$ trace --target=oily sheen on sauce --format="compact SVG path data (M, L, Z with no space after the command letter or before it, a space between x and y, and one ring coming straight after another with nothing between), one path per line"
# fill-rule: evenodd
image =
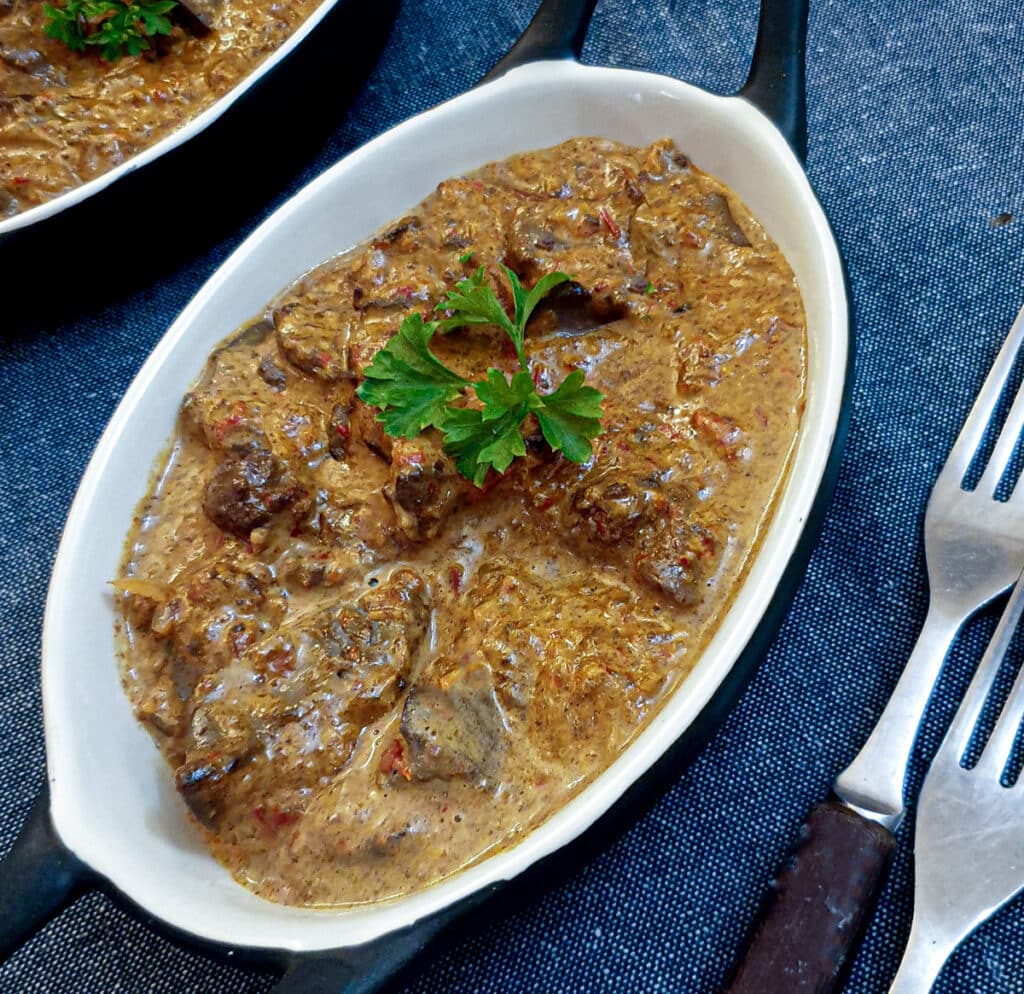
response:
M136 713L160 747L213 853L242 883L268 899L291 904L337 906L409 895L512 843L541 823L611 763L689 671L743 577L786 472L803 408L806 338L801 297L785 258L733 192L697 168L668 140L637 150L603 139L579 138L450 179L375 238L315 269L215 350L181 410L178 428L128 537L120 590L124 684ZM454 284L483 264L494 290L510 304L499 261L515 270L527 286L558 269L574 279L545 299L527 326L526 357L541 394L578 368L605 395L602 433L584 465L552 452L529 419L524 425L527 455L479 488L459 475L433 429L412 440L390 438L354 393L371 359L414 309L427 314ZM434 338L431 346L446 365L475 380L491 365L511 374L517 361L497 328L477 325Z

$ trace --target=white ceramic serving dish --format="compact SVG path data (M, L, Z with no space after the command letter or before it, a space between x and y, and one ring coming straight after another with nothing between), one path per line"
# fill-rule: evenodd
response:
M68 848L132 901L178 930L222 944L303 951L354 946L406 926L496 881L511 879L585 830L676 741L720 687L759 624L792 556L823 479L840 417L849 348L848 308L840 257L824 215L794 153L773 125L744 99L716 97L677 80L644 73L582 66L570 60L531 63L402 124L347 157L305 188L256 230L211 278L168 331L135 379L98 444L71 510L53 573L43 634L43 687L52 821ZM366 236L422 199L439 181L512 153L594 133L638 145L668 135L702 168L724 179L750 206L791 262L804 297L809 331L807 405L791 471L760 550L727 615L688 679L622 756L566 807L514 847L414 896L376 906L328 912L276 906L246 891L208 854L191 825L162 757L134 718L120 683L114 645L114 607L108 580L117 575L125 535L156 459L173 429L181 397L200 373L209 350L297 277Z

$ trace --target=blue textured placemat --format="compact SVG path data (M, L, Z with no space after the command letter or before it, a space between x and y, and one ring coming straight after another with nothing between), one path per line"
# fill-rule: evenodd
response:
M1024 295L1024 19L1018 2L940 0L813 0L809 40L809 170L848 260L858 318L859 348L851 434L834 506L803 586L777 644L717 737L651 813L569 884L537 896L536 907L478 931L467 925L465 941L424 970L407 989L418 994L708 992L717 984L802 817L865 738L911 647L926 604L919 522L931 482ZM190 262L125 296L110 288L73 321L31 320L0 341L0 770L6 787L0 813L0 851L6 852L42 780L44 759L38 681L39 634L48 575L66 513L91 448L145 354L200 284L266 212L331 162L384 128L470 86L503 52L527 22L534 4L408 0L376 71L304 173L275 188L275 201L250 204L251 222L222 240L196 236ZM267 991L273 977L221 966L159 939L102 896L83 898L0 969L0 992L176 994ZM753 38L756 3L600 0L584 61L659 70L726 93L741 83ZM1024 992L1024 906L1018 902L981 930L952 961L937 992ZM900 832L902 847L847 989L858 994L887 990L909 923L908 823ZM913 776L914 790L980 647L991 617L976 622L961 639L925 730ZM1004 211L1023 215L1002 227L989 222Z

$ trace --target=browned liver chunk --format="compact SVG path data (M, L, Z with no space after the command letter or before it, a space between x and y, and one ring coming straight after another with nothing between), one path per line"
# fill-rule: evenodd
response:
M605 479L595 484L580 487L572 496L572 507L586 523L591 535L604 543L615 544L632 537L642 526L651 524L664 512L665 498L656 491L642 485L634 479L623 475L610 480Z
M181 8L182 19L192 31L200 34L206 31L214 30L217 26L218 16L224 0L179 0Z
M436 247L434 238L423 230L421 218L413 216L404 218L370 245L352 267L353 302L356 309L363 310L378 308L426 308L441 298L447 286L444 275L433 262L431 249Z
M630 241L630 224L643 195L639 178L640 162L632 152L603 139L583 138L567 142L557 150L518 156L488 167L483 176L512 190L516 200L507 231L507 262L530 285L555 269L570 273L590 297L593 313L606 320L620 316L631 294L642 294L646 284L644 258L636 256ZM537 159L548 160L545 168L537 169Z
M237 660L212 659L221 669L208 670L191 689L192 718L176 780L188 803L205 824L215 824L227 815L247 818L249 809L282 787L297 791L337 772L348 759L361 730L397 704L430 622L430 604L423 579L412 570L399 568L356 600L291 625L287 624L237 655ZM231 776L244 770L245 778Z
M691 424L698 436L716 449L727 460L731 461L737 458L743 434L740 428L732 418L701 408L691 415Z
M507 244L509 264L531 286L548 273L559 270L571 273L575 281L589 296L594 313L609 321L621 316L631 294L643 293L646 283L644 267L635 261L628 238L628 229L634 207L631 203L583 203L554 199L543 201L527 201L517 207L509 231Z
M676 555L678 549L670 545L666 549L652 542L648 550L649 554L638 559L636 566L637 575L651 585L668 595L674 601L684 606L692 605L700 601L700 584L702 576L698 568L698 559L689 557Z
M751 244L745 233L736 221L726 197L717 191L711 191L704 197L704 206L706 210L704 225L707 231L714 236L740 247L747 247Z
M284 389L287 385L288 380L287 375L276 363L272 355L268 354L263 357L260 363L258 370L260 377L267 385L276 390Z
M689 606L699 600L707 560L716 554L716 544L708 531L691 520L692 496L686 486L671 481L663 487L656 474L641 475L622 467L601 474L576 489L569 504L567 525L570 535L582 532L599 557L618 561L624 569L680 604Z
M217 817L217 809L224 792L224 779L250 756L257 743L253 728L246 710L240 707L227 707L214 704L198 706L193 713L186 760L175 772L177 786L196 815L204 824L212 825Z
M328 424L328 450L331 457L338 461L344 461L347 456L351 433L350 416L350 404L334 404Z
M394 704L410 672L430 623L431 606L426 585L418 573L408 568L396 570L352 605L343 606L317 638L319 646L337 678L342 681L343 692L357 709L360 723L367 724Z
M328 383L332 383L351 377L348 359L348 342L360 320L350 302L343 299L330 306L295 300L284 304L274 312L274 323L281 350L295 367Z
M440 527L450 514L459 507L473 485L457 472L454 461L444 452L439 438L435 432L412 439L390 439L391 470L384 491L395 511L399 527L407 538L414 541L421 541L436 535Z
M208 518L220 528L247 540L252 529L265 524L276 514L294 503L304 493L281 459L266 450L257 450L243 456L228 458L218 466L205 491L203 509Z
M413 776L420 780L462 778L487 779L495 777L499 772L508 734L487 669L479 668L461 674L445 689L427 682L418 683L411 688L402 714L401 730L409 746L409 766Z
M357 398L353 402L350 414L350 427L353 438L363 444L377 455L384 459L390 460L393 440L385 433L383 425L377 418L379 412L377 408L371 408Z

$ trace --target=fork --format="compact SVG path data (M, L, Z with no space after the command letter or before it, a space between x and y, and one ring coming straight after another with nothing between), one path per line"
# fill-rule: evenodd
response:
M952 642L968 618L1012 585L1024 564L1024 487L1016 488L1008 501L995 500L995 492L1008 466L1024 426L1024 388L1018 391L977 487L970 491L963 488L964 477L980 448L1024 340L1024 309L1021 310L933 487L925 515L925 548L930 595L929 609L919 639L884 712L862 750L834 782L835 794L866 817L893 832L902 819L905 774L922 716Z
M963 482L973 462L980 456L987 431L994 426L1001 399L1024 343L1024 309L1020 310L930 495L925 517L925 547L930 593L929 609L921 634L886 708L860 753L832 784L837 801L817 806L805 821L802 840L790 865L773 882L774 896L727 983L726 994L786 994L803 990L823 994L836 990L853 947L865 925L895 843L893 834L903 818L905 777L917 733L952 642L968 617L1013 585L1024 565L1024 482L1004 502L995 496L1024 428L1024 387L1018 390L977 486L968 491Z
M968 768L964 760L1024 609L1024 574L1016 586L968 690L926 776L918 803L915 855L915 911L909 941L889 994L924 994L929 991L951 953L976 928L1024 888L1024 782L1005 787L1003 780L1024 715L1024 667L1019 671L1009 695L975 766Z

